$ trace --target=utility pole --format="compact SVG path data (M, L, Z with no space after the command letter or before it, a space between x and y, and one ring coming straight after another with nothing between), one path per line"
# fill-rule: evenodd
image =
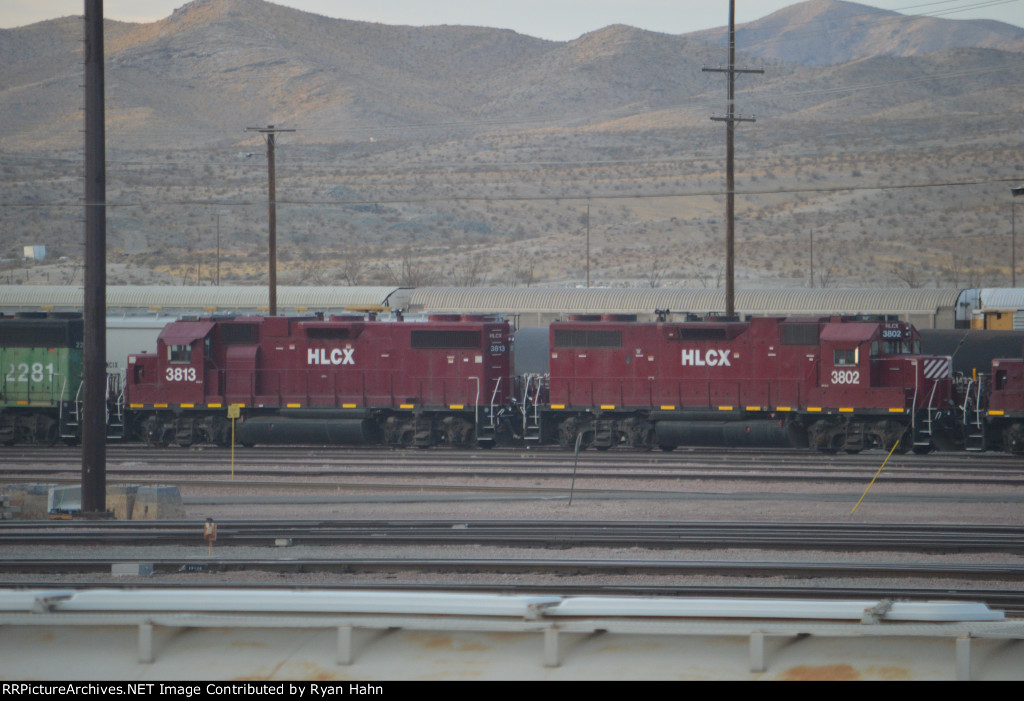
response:
M1024 187L1015 187L1011 189L1012 200L1011 198L1011 287L1016 288L1016 271L1015 234L1015 198L1024 194Z
M810 282L809 287L814 289L813 264L814 260L813 249L813 230L810 233L809 258L810 278Z
M586 288L590 289L590 204L587 205L586 224Z
M725 121L727 127L726 158L726 317L735 316L734 229L734 134L736 122L752 122L757 121L752 117L740 117L735 114L734 100L736 75L743 73L764 73L764 69L736 69L735 64L735 0L730 0L729 11L729 68L703 68L703 72L722 72L728 74L727 87L727 115L723 117L710 117L714 121Z
M216 214L216 273L215 282L216 286L220 286L220 214Z
M264 134L267 142L268 177L268 205L269 235L268 254L269 316L276 316L277 312L276 277L276 261L277 257L276 244L276 211L275 134L280 133L297 131L293 129L280 129L270 125L266 127L247 127L246 131L258 132Z
M105 512L106 487L105 458L107 394L106 353L106 284L105 269L106 203L105 170L105 110L103 5L102 0L85 0L84 70L85 74L85 227L83 368L83 408L80 426L82 443L81 466L82 477L81 508L83 514L99 515Z

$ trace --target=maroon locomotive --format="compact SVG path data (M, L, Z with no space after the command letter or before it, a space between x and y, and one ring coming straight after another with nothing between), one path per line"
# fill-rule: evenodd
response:
M981 375L963 383L962 400L964 430L967 450L984 450L994 447L1016 454L1024 453L1024 357L993 359L990 376Z
M224 444L230 440L229 407L239 414L236 437L239 443L382 443L401 446L493 445L503 410L512 403L511 329L508 322L487 317L432 316L428 322L385 322L349 316L293 318L279 317L204 318L172 322L159 334L156 353L131 355L127 364L125 396L133 434L153 444L208 442Z
M909 323L838 317L812 318L756 318L745 322L716 320L640 323L612 318L608 320L576 319L551 325L549 398L539 418L541 439L571 447L577 443L605 449L625 443L644 450L655 445L667 450L686 444L763 445L807 445L828 452L898 447L926 453L948 430L945 424L954 410L950 357L920 356L920 336Z

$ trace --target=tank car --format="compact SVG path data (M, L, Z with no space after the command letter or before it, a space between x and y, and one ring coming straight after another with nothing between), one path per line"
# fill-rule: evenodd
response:
M0 317L0 371L2 375L0 386L0 443L7 445L21 443L53 445L60 437L72 443L78 439L82 375L83 321L80 314L62 314L25 312L12 317Z
M569 448L579 443L605 449L624 444L645 450L657 446L665 450L688 444L740 446L805 446L828 452L854 452L873 447L927 452L946 436L954 407L950 357L920 355L920 337L912 326L904 322L843 317L757 318L745 322L709 319L696 321L643 323L615 318L575 318L550 326L550 373L547 406L537 414L539 436Z
M156 352L128 356L125 393L133 435L153 444L228 443L232 428L227 409L238 406L237 441L243 444L292 443L343 444L380 443L395 446L492 446L498 437L513 393L510 323L480 316L436 315L423 322L377 321L358 316L194 318L171 323L158 335Z

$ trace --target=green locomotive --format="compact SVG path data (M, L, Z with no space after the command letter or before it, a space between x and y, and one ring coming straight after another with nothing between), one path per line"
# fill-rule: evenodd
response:
M83 320L80 314L62 313L29 312L10 317L0 317L0 443L7 445L18 443L52 445L61 439L74 444L79 438L83 352Z

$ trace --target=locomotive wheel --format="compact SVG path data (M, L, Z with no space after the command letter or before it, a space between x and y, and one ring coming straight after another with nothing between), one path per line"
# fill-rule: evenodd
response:
M670 452L676 449L677 445L665 444L659 444L659 449L665 452Z
M917 445L913 446L913 452L918 455L925 455L930 453L934 450L934 446L930 442L927 446Z
M52 447L57 443L59 436L58 428L56 422L50 421L48 425L42 431L40 443L48 447Z
M578 437L582 434L582 439L579 444L580 450L585 450L593 445L595 436L592 424L588 421L582 421L574 417L570 417L561 423L558 428L558 440L562 448L570 451L575 450Z

